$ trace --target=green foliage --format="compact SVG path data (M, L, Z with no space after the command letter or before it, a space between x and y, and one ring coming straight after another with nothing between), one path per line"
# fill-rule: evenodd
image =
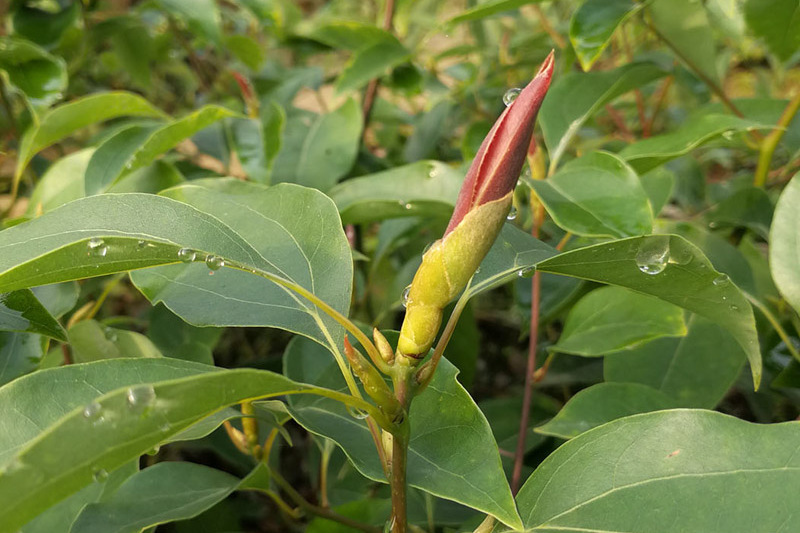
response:
M0 8L0 533L136 533L142 531L465 531L624 531L632 533L792 531L800 528L797 436L800 411L800 140L800 3L796 0L467 0L462 3L257 0L13 0ZM392 362L408 287L429 245L442 236L470 163L496 119L553 48L557 64L506 224L465 290L447 307L437 342L421 361ZM345 334L374 371L352 373L345 353ZM384 331L390 347L369 339L373 327Z

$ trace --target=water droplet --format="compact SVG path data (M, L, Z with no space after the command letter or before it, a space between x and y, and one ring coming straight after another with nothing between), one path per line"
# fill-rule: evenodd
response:
M99 468L94 468L92 474L92 476L95 482L100 483L105 482L108 478L109 474L105 469Z
M143 240L138 240L137 243L137 250L141 250L148 247L148 245L147 241Z
M512 88L507 91L503 96L503 102L506 107L510 106L516 99L519 95L523 89L517 88Z
M206 265L210 270L215 271L221 269L225 264L224 260L222 257L214 255L208 255L205 260Z
M94 425L98 425L104 421L104 415L103 417L102 406L97 402L92 402L85 406L82 412L83 416Z
M197 252L189 248L182 248L177 251L178 259L181 261L187 263L195 261L197 256Z
M670 263L681 265L686 265L690 263L693 259L692 253L689 249L683 248L674 253L670 253L669 262Z
M128 389L126 397L128 406L131 410L138 413L145 414L153 407L156 399L156 394L154 388L150 385L139 385Z
M713 284L717 286L720 286L728 283L730 280L729 276L725 274L722 274L718 276L713 280Z
M520 269L517 273L518 276L522 278L523 277L530 277L534 274L535 270L535 267L529 266L530 267L525 267Z
M411 210L413 207L414 206L410 203L405 203L404 205L404 209L409 210Z
M369 416L367 412L359 408L356 408L351 406L347 406L347 410L350 415L354 418L360 420L366 419Z
M438 172L436 168L434 167L432 167L428 174L428 178L435 178L438 174Z
M735 132L733 131L727 131L722 134L724 138L728 140L732 140L734 138L735 134Z
M171 424L168 422L163 422L159 427L159 431L164 432L164 433L169 432L172 428Z
M105 336L107 340L113 343L113 342L117 342L118 338L118 336L116 332L113 328L107 327L106 327L104 331Z
M669 236L655 236L644 240L639 249L636 256L636 264L640 271L648 275L657 275L664 271L667 265L669 256Z
M408 285L403 291L401 297L402 303L404 308L408 308L407 307L410 302L409 295L410 295L411 285Z
M133 165L132 161L128 161L125 165L125 168L129 170L131 169Z
M105 257L108 251L108 247L102 239L98 238L93 238L88 241L87 246L88 250L87 255L91 255L99 257Z
M739 309L739 307L737 305L733 304L729 306L732 311L738 311Z
M512 207L508 214L506 218L507 218L508 221L512 221L516 219L518 213L516 208L512 206Z

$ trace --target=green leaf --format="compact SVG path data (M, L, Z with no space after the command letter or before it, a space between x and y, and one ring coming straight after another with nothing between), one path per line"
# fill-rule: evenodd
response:
M777 287L785 299L796 311L800 312L800 214L796 208L800 200L800 175L795 175L782 192L776 207L770 233L770 265L773 278Z
M215 0L156 0L161 7L175 17L186 22L193 34L198 34L203 35L209 40L218 44L221 40L221 24L220 15Z
M713 114L706 114L695 116L673 131L660 135L639 141L624 148L618 155L640 173L644 173L680 156L687 154L698 147L716 138L737 132L748 131L762 126L758 122L729 115Z
M260 120L240 118L231 120L230 125L231 139L241 164L250 180L260 183L267 184L269 180L269 170L271 163L267 158L267 142L264 128ZM275 134L279 137L280 131Z
M657 217L658 215L671 199L676 179L673 172L663 167L658 167L644 174L640 178L641 185L648 197L652 208L653 215Z
M647 386L634 383L600 383L582 390L572 397L553 419L535 429L537 433L566 439L570 439L591 429L617 419L636 414L674 408L678 406L672 398L660 391Z
M14 181L18 182L25 168L36 153L87 126L121 116L136 116L161 118L165 116L163 112L153 106L145 99L132 93L122 92L110 92L90 95L62 105L51 110L40 118L39 122L31 126L25 133L20 144Z
M124 171L127 163L136 152L159 126L150 124L133 124L120 130L105 141L92 154L84 173L84 180L85 195L92 195L104 192L115 182Z
M532 186L549 213L560 227L576 235L600 237L624 237L652 233L653 213L647 196L636 173L622 160L614 154L596 151L569 162L548 179L531 181Z
M677 56L689 65L692 70L698 70L715 83L719 83L719 76L716 63L716 48L711 27L703 4L694 0L655 0L647 6L652 25L657 34L668 43Z
M616 28L641 9L647 3L630 0L587 0L575 11L570 21L569 37L578 58L584 71L588 71L607 46Z
M768 240L774 207L769 195L762 188L754 187L746 187L737 191L723 200L706 213L704 217L710 226L715 228L734 227L746 227L764 239Z
M39 334L0 331L0 385L10 382L36 369L44 355L42 339Z
M26 96L29 101L36 107L47 107L62 98L62 92L67 88L67 69L64 60L50 54L32 42L23 39L12 37L0 37L0 69L6 72L9 82Z
M653 63L643 62L627 65L614 70L602 72L572 73L562 77L551 86L540 110L539 119L550 156L552 169L556 167L570 142L586 121L605 105L625 93L664 76L666 72Z
M264 54L258 42L250 36L244 35L237 34L233 35L226 35L224 38L224 47L228 50L240 61L250 69L254 71L259 70L264 61Z
M630 238L573 250L548 259L535 266L540 270L629 288L638 292L651 295L706 317L728 330L747 354L756 388L760 382L762 363L752 309L746 298L727 276L716 271L701 251L681 237L674 235L654 235Z
M460 172L445 164L437 161L421 161L380 172L344 181L331 189L328 194L336 203L344 223L357 224L404 216L417 216L432 215L446 218L450 216L457 196L463 182L463 176Z
M800 48L800 2L796 0L746 0L744 7L745 19L750 30L758 37L764 40L770 49L779 59L786 61Z
M447 24L457 24L465 22L478 20L489 17L495 14L504 12L514 10L524 5L538 3L544 0L489 0L469 9L459 15L448 20Z
M365 85L373 78L378 78L391 68L406 61L411 54L395 37L369 45L357 50L345 66L336 83L336 90L341 93L346 91L358 89Z
M355 160L360 142L363 121L360 108L353 99L349 99L342 106L331 112L319 115L297 112L289 116L286 126L281 148L274 161L272 178L273 182L292 182L326 191L349 172Z
M585 433L561 446L543 462L520 490L517 500L527 530L544 532L575 531L649 533L680 533L691 531L710 533L793 531L800 528L800 513L796 512L795 496L800 488L800 454L796 454L800 428L796 422L767 425L754 424L715 412L676 410L644 414L620 419Z
M33 292L27 289L23 289L12 292L0 294L0 330L37 333L65 342L67 339L65 330L36 297Z
M683 312L679 307L663 301L618 287L609 286L597 289L586 295L574 305L567 316L562 333L557 343L550 350L584 356L600 356L630 349L657 338L668 336L672 337L685 335L687 331L683 318Z
M125 357L161 357L162 355L148 338L136 332L101 326L96 320L82 320L69 328L69 338L74 362L83 363L106 359Z
M501 285L520 276L532 274L533 270L532 266L558 253L555 249L516 227L507 223L503 227L498 237L471 280L465 292L465 297L471 297L475 295Z
M194 180L189 184L165 191L165 195L189 205L236 232L237 237L249 250L245 265L261 264L261 268L303 287L344 315L349 311L353 268L349 246L333 202L318 191L289 184L266 187L233 179ZM204 264L195 262L133 272L131 277L135 284L153 303L162 302L185 321L197 326L264 326L277 327L305 335L326 345L341 337L341 327L312 304L287 289L247 272L225 268L211 272ZM216 253L222 257L242 261L220 251L188 245L189 248Z
M353 21L334 21L315 27L305 35L309 38L318 41L336 49L344 49L354 51L371 46L379 42L389 41L396 38L390 33L375 26Z
M48 7L48 4L20 3L14 3L12 10L11 19L14 33L30 40L41 46L49 49L59 44L67 30L80 19L81 9L80 5L75 2L67 4L59 2L57 10L49 9L40 9L40 7ZM54 4L49 4L51 8Z
M745 359L743 351L729 332L706 318L693 314L687 322L688 332L684 338L662 338L635 348L627 352L615 354L604 359L604 375L607 382L638 383L657 389L674 399L678 407L715 408L738 377Z
M129 533L172 521L193 518L225 498L240 484L239 479L227 473L203 465L184 462L165 462L156 464L133 475L107 500L89 504L81 513L71 527L70 533Z
M150 325L147 334L164 356L214 365L212 350L224 331L220 328L209 327L199 328L188 324L163 305L156 305L150 313Z
M0 497L6 504L0 511L0 533L12 532L45 509L118 467L142 454L208 415L241 401L313 390L272 372L247 369L212 372L176 379L114 390L96 399L88 406L72 410L49 426L34 440L23 446L6 465L0 476ZM148 369L148 359L139 359L136 366L127 368L137 374ZM48 373L53 381L65 367L39 372L33 375ZM11 383L8 387L24 382L24 378ZM212 368L206 365L197 365L206 370Z
M456 380L457 369L444 358L439 365L432 382L412 403L409 418L411 423L407 478L410 485L440 497L456 501L497 517L500 521L516 528L519 523L494 439L488 423L469 395ZM386 482L367 426L357 413L350 414L340 403L320 398L290 397L289 402L290 411L295 419L308 430L326 437L337 443L361 473L372 480ZM284 356L284 373L292 378L334 390L345 390L344 382L327 350L304 339L297 338L292 340Z

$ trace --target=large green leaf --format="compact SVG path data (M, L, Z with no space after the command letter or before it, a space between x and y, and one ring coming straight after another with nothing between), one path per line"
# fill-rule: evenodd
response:
M676 235L654 235L620 240L573 250L543 261L535 267L540 270L629 288L641 293L651 295L706 317L728 330L747 354L756 387L760 382L762 364L752 308L743 294L730 280L727 275L717 272L702 252L683 238Z
M341 107L328 113L316 115L298 111L288 117L282 145L274 161L272 180L276 182L291 182L316 188L325 191L329 189L351 169L356 157L360 141L363 122L360 109L354 100L348 99Z
M33 220L0 232L0 291L162 265L170 266L133 275L134 281L152 301L163 301L182 317L195 325L251 325L284 327L330 345L329 335L337 326L310 303L286 289L244 270L267 272L300 285L345 315L349 307L352 266L349 249L333 202L317 191L288 184L268 188L231 180L207 180L171 190L170 195L194 203L195 207L169 198L143 194L100 195L78 200ZM212 254L211 271L202 261ZM230 267L217 270L223 260Z
M92 124L123 116L137 116L163 118L164 113L150 104L147 100L135 94L126 92L110 92L90 95L62 105L53 109L40 118L39 122L31 126L25 133L20 144L15 175L15 182L19 180L26 166L36 153L68 136L76 131Z
M588 430L614 420L636 414L678 407L677 402L666 394L649 386L633 383L599 383L582 390L572 397L553 419L535 429L537 433L568 439L575 437Z
M694 315L688 321L688 332L685 337L658 339L628 351L606 357L604 361L604 375L607 382L638 383L657 389L674 399L675 406L705 408L715 408L739 376L745 357L743 351L729 332L708 319Z
M624 148L618 155L640 173L644 173L666 162L686 154L709 141L724 135L729 135L735 132L747 131L762 126L756 122L730 115L714 114L704 114L692 118L673 131L647 139L639 141Z
M189 205L233 229L266 269L305 288L344 315L348 313L352 280L351 253L333 202L318 191L289 184L277 185L269 188L232 179L207 179L165 191L165 195ZM132 280L153 303L161 301L190 324L202 326L265 326L278 327L306 335L328 346L341 339L341 328L312 304L284 288L247 272L224 268L209 274L209 269L201 263L175 265L131 273ZM227 253L214 252L228 259ZM193 249L208 250L189 245Z
M144 453L207 416L233 404L252 399L319 390L292 381L278 374L252 369L243 369L207 372L212 368L206 365L192 365L203 370L191 369L188 377L148 383L141 377L160 360L138 359L100 362L96 365L125 364L106 366L107 370L116 371L125 368L142 384L113 390L101 396L96 388L93 392L94 398L89 404L69 411L46 427L36 426L37 437L21 446L16 453L0 448L7 456L14 454L5 464L0 477L0 497L6 504L0 510L0 533L11 532L47 508L114 469ZM30 394L28 381L24 377L6 387L20 386L11 397L16 406ZM35 373L33 377L47 373L51 383L60 381L60 375L75 373L68 366ZM17 407L4 416L3 424L8 426L12 418L22 419L27 427L32 424L23 417L25 412ZM37 399L40 409L42 401L40 393ZM94 364L73 366L88 367Z
M87 194L94 194L105 190L123 176L151 163L158 157L204 128L226 117L233 116L233 112L225 108L214 105L209 105L159 128L148 126L135 127L123 130L100 146L94 154L86 171L85 185Z
M409 417L411 423L407 478L410 485L444 498L456 501L495 516L504 523L517 527L519 523L494 439L488 423L470 396L456 380L457 369L446 360L442 360L430 385L412 404ZM386 482L369 430L362 417L357 412L348 412L340 403L326 399L291 397L289 403L292 416L308 430L333 440L341 447L359 471L370 479ZM293 379L335 390L346 390L346 386L328 351L322 347L297 337L290 344L284 357L284 373Z
M587 120L606 104L623 94L648 83L665 75L665 71L653 63L643 62L630 64L611 71L579 73L572 73L562 77L550 88L539 113L539 120L550 155L552 167L555 167L572 139Z
M389 69L409 59L410 53L396 38L392 37L364 47L358 50L345 66L336 83L336 91L343 92L358 89L374 78L380 77Z
M609 286L597 289L585 296L574 305L567 316L561 336L550 350L584 356L600 356L633 348L656 338L667 336L682 336L687 333L683 318L683 312L679 307L663 301L618 287Z
M588 0L579 6L572 16L569 31L569 37L578 58L584 71L588 71L607 46L616 28L631 16L640 10L646 3L632 0Z
M800 175L795 175L783 191L777 204L770 232L770 267L774 281L783 296L796 311L800 312L800 213L797 208L800 203Z
M414 163L369 175L347 180L330 189L329 194L338 207L344 223L356 224L403 216L438 215L446 218L451 214L456 198L463 182L463 175L449 166L437 161L419 161Z
M675 410L638 415L621 419L582 434L563 445L544 461L520 490L517 500L527 530L541 532L575 531L645 533L682 533L687 532L720 533L794 531L800 529L800 512L796 504L796 495L800 488L800 454L796 453L800 434L800 424L793 422L769 425L757 425L715 412L686 410Z
M69 328L69 339L72 350L73 361L77 363L89 362L98 360L125 357L129 358L140 357L163 357L159 351L148 338L138 332L104 326L94 320L82 320Z
M521 6L540 2L545 0L490 0L479 4L454 17L447 22L451 24L456 24L469 21L479 20L493 15L499 13L516 9Z
M66 333L61 325L42 304L30 290L24 289L6 293L0 295L0 330L37 333L44 335L66 342Z
M570 162L548 179L531 181L532 186L549 213L560 227L577 235L603 237L624 237L652 233L653 213L648 198L635 172L622 160L614 154L596 151Z
M679 57L693 69L699 71L709 79L718 83L719 79L716 62L716 48L712 30L703 4L694 0L654 0L647 8L650 16L652 27L662 39L666 40Z
M27 40L14 37L0 37L0 69L6 72L10 84L22 92L29 101L35 106L46 107L59 100L67 86L67 69L64 60L50 54L35 44Z
M7 383L37 368L44 354L42 337L38 334L0 331L0 385Z
M765 41L772 52L782 60L786 62L800 47L800 2L796 0L747 0L744 6L745 18L748 26L755 35Z
M165 462L156 464L133 475L107 500L89 504L81 513L71 527L70 533L131 533L163 523L194 517L227 497L240 483L239 479L227 473L203 465L184 462Z

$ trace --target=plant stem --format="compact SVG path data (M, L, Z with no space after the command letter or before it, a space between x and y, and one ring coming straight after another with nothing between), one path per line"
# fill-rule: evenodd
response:
M406 476L407 465L408 435L409 424L406 416L400 428L392 434L392 448L390 484L391 488L392 514L390 525L392 533L407 533L408 529L407 520L407 499ZM407 414L411 398L409 385L414 369L407 366L405 371L396 372L393 378L395 396Z
M800 108L800 92L798 92L785 108L775 128L771 133L767 135L761 143L758 161L754 179L754 186L761 187L765 185L775 149L787 130L789 124L793 119Z
M520 419L519 430L512 474L511 485L512 494L516 494L520 486L527 430L530 417L530 407L536 366L538 343L541 290L541 272L537 269L532 280L531 299L532 297L528 356L526 369L522 409ZM539 235L539 229L543 223L545 212L541 202L537 202L535 210L533 225L531 232L534 237L538 239Z
M493 516L487 515L483 522L472 532L475 533L491 533L497 520Z
M275 470L271 470L271 477L295 504L307 513L321 517L367 533L381 533L380 528L359 522L350 518L340 515L332 510L323 508L309 502L292 487L279 472Z
M365 90L362 107L363 121L365 127L364 130L366 135L366 125L368 124L380 81L379 78L373 78L369 83ZM384 12L383 29L387 32L391 30L393 21L394 11L394 0L386 0L385 13Z
M323 447L321 451L320 472L320 478L319 482L320 486L320 503L323 508L329 508L330 506L327 489L328 485L328 473L330 460L333 449L333 445L332 441L325 439L323 442Z

